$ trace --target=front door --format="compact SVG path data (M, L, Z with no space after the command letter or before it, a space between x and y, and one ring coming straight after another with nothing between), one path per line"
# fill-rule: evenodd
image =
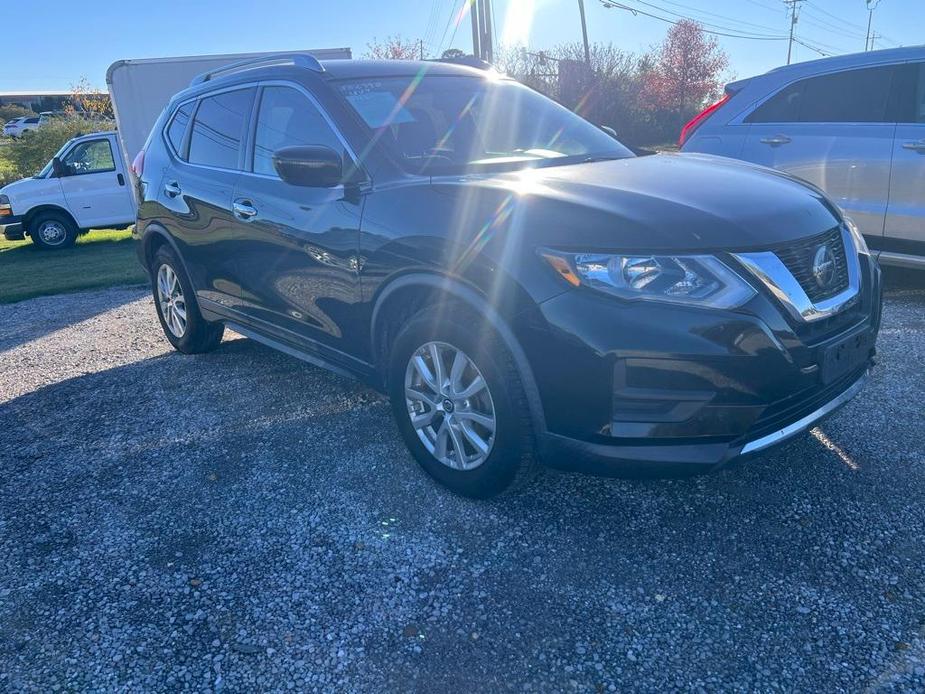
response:
M358 251L362 198L348 194L343 185L327 189L293 186L279 179L272 162L273 153L283 147L299 145L324 145L350 158L345 142L338 136L314 100L302 88L285 84L270 84L262 87L248 170L242 174L235 189L234 202L241 225L241 237L237 245L243 311L258 328L271 331L286 340L309 339L331 349L324 356L336 360L353 338L355 305L359 300Z
M866 236L877 237L882 235L888 195L895 119L891 114L891 88L896 67L887 66L843 71L807 78L787 86L755 109L745 120L750 125L743 158L790 173L818 186L852 217Z
M913 63L906 66L906 87L903 91L909 101L903 109L905 116L897 126L894 147L889 203L882 247L884 251L925 257L925 63Z
M135 216L134 205L121 159L115 157L111 140L104 138L79 141L61 158L66 173L60 180L65 199L80 228L97 228L109 225L123 225L132 222Z

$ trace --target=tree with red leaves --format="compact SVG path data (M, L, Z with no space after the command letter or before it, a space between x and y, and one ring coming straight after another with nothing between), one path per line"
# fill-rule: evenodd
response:
M683 20L670 28L663 42L655 51L651 68L646 71L644 97L650 109L667 111L682 116L698 110L708 101L718 97L721 88L720 77L729 64L728 56L719 46L715 38L706 36L701 25L695 21Z
M365 57L370 59L385 60L417 60L423 58L422 42L418 40L406 39L400 35L386 37L384 41L380 42L376 39L366 45L368 49Z

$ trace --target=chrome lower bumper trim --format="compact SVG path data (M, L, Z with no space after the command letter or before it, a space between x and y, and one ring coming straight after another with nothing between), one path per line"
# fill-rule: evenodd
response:
M869 372L865 372L860 378L838 396L811 413L797 421L777 431L747 443L740 451L740 455L756 452L772 446L796 435L812 427L816 422L845 404L859 393L869 379Z

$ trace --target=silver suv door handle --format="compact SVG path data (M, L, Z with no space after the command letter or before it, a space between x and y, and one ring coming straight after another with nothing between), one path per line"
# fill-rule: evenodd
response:
M258 213L257 209L247 200L233 202L233 210L236 217L243 220L248 220L254 218Z
M786 144L791 142L791 138L787 136L783 135L777 135L775 136L762 138L760 142L774 146Z
M918 140L920 141L905 142L902 146L904 149L916 151L921 153L925 153L925 140Z
M168 197L173 198L177 197L182 193L181 189L179 185L176 181L170 181L164 185L164 192Z

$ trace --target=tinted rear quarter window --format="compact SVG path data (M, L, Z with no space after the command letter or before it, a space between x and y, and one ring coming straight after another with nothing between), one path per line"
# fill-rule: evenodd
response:
M188 162L225 169L238 169L245 131L245 125L250 114L255 89L243 89L218 94L202 98L195 115L189 147Z
M173 117L167 130L167 136L176 153L183 157L184 153L182 148L184 137L193 107L194 102L190 102L179 107Z
M891 66L850 70L813 77L801 80L784 88L761 105L745 120L750 123L780 123L791 122L814 123L895 122L897 114L889 113L891 89L896 68Z

